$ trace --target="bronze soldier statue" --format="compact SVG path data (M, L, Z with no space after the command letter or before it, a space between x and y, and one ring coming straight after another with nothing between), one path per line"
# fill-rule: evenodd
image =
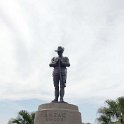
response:
M59 45L57 50L54 50L58 53L58 57L53 57L50 64L49 65L50 67L54 67L53 74L53 79L55 90L55 99L51 102L58 102L58 98L60 95L60 102L64 102L63 98L64 96L64 89L66 86L67 69L68 68L65 68L70 66L70 65L68 57L63 57L64 48L60 46Z

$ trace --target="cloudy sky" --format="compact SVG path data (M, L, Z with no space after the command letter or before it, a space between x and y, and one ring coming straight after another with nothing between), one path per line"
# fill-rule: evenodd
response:
M98 116L97 111L99 107L103 106L106 99L116 99L116 98L124 95L124 80L123 76L124 72L124 0L18 0L0 0L0 124L6 124L10 118L16 117L18 111L24 109L30 111L36 111L38 106L38 105L49 102L53 99L54 93L54 89L52 81L52 69L48 66L52 57L57 55L54 51L58 46L62 45L65 49L64 56L68 56L72 67L68 67L68 75L65 99L68 103L78 105L81 113L82 113L82 121L95 123L95 118Z

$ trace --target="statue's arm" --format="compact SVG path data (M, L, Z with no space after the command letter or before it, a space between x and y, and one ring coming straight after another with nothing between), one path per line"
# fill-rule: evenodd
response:
M48 65L51 67L55 67L57 63L55 60L55 56L53 59L52 57L51 63Z
M69 67L70 65L70 63L68 57L66 57L65 57L63 62L62 60L62 66L64 66Z

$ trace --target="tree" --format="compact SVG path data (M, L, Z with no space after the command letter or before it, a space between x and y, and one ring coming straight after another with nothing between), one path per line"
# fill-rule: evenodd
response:
M15 119L11 119L8 123L9 124L34 124L34 120L35 114L34 112L30 113L25 110L21 110L21 112L20 110L16 118Z
M115 100L106 100L106 107L103 107L98 110L98 112L100 115L97 119L98 123L103 124L117 124L121 123L119 124L124 124L124 97L120 97Z

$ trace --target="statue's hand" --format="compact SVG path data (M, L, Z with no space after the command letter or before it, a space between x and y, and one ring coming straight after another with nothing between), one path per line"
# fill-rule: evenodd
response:
M62 61L62 58L58 58L59 61Z

